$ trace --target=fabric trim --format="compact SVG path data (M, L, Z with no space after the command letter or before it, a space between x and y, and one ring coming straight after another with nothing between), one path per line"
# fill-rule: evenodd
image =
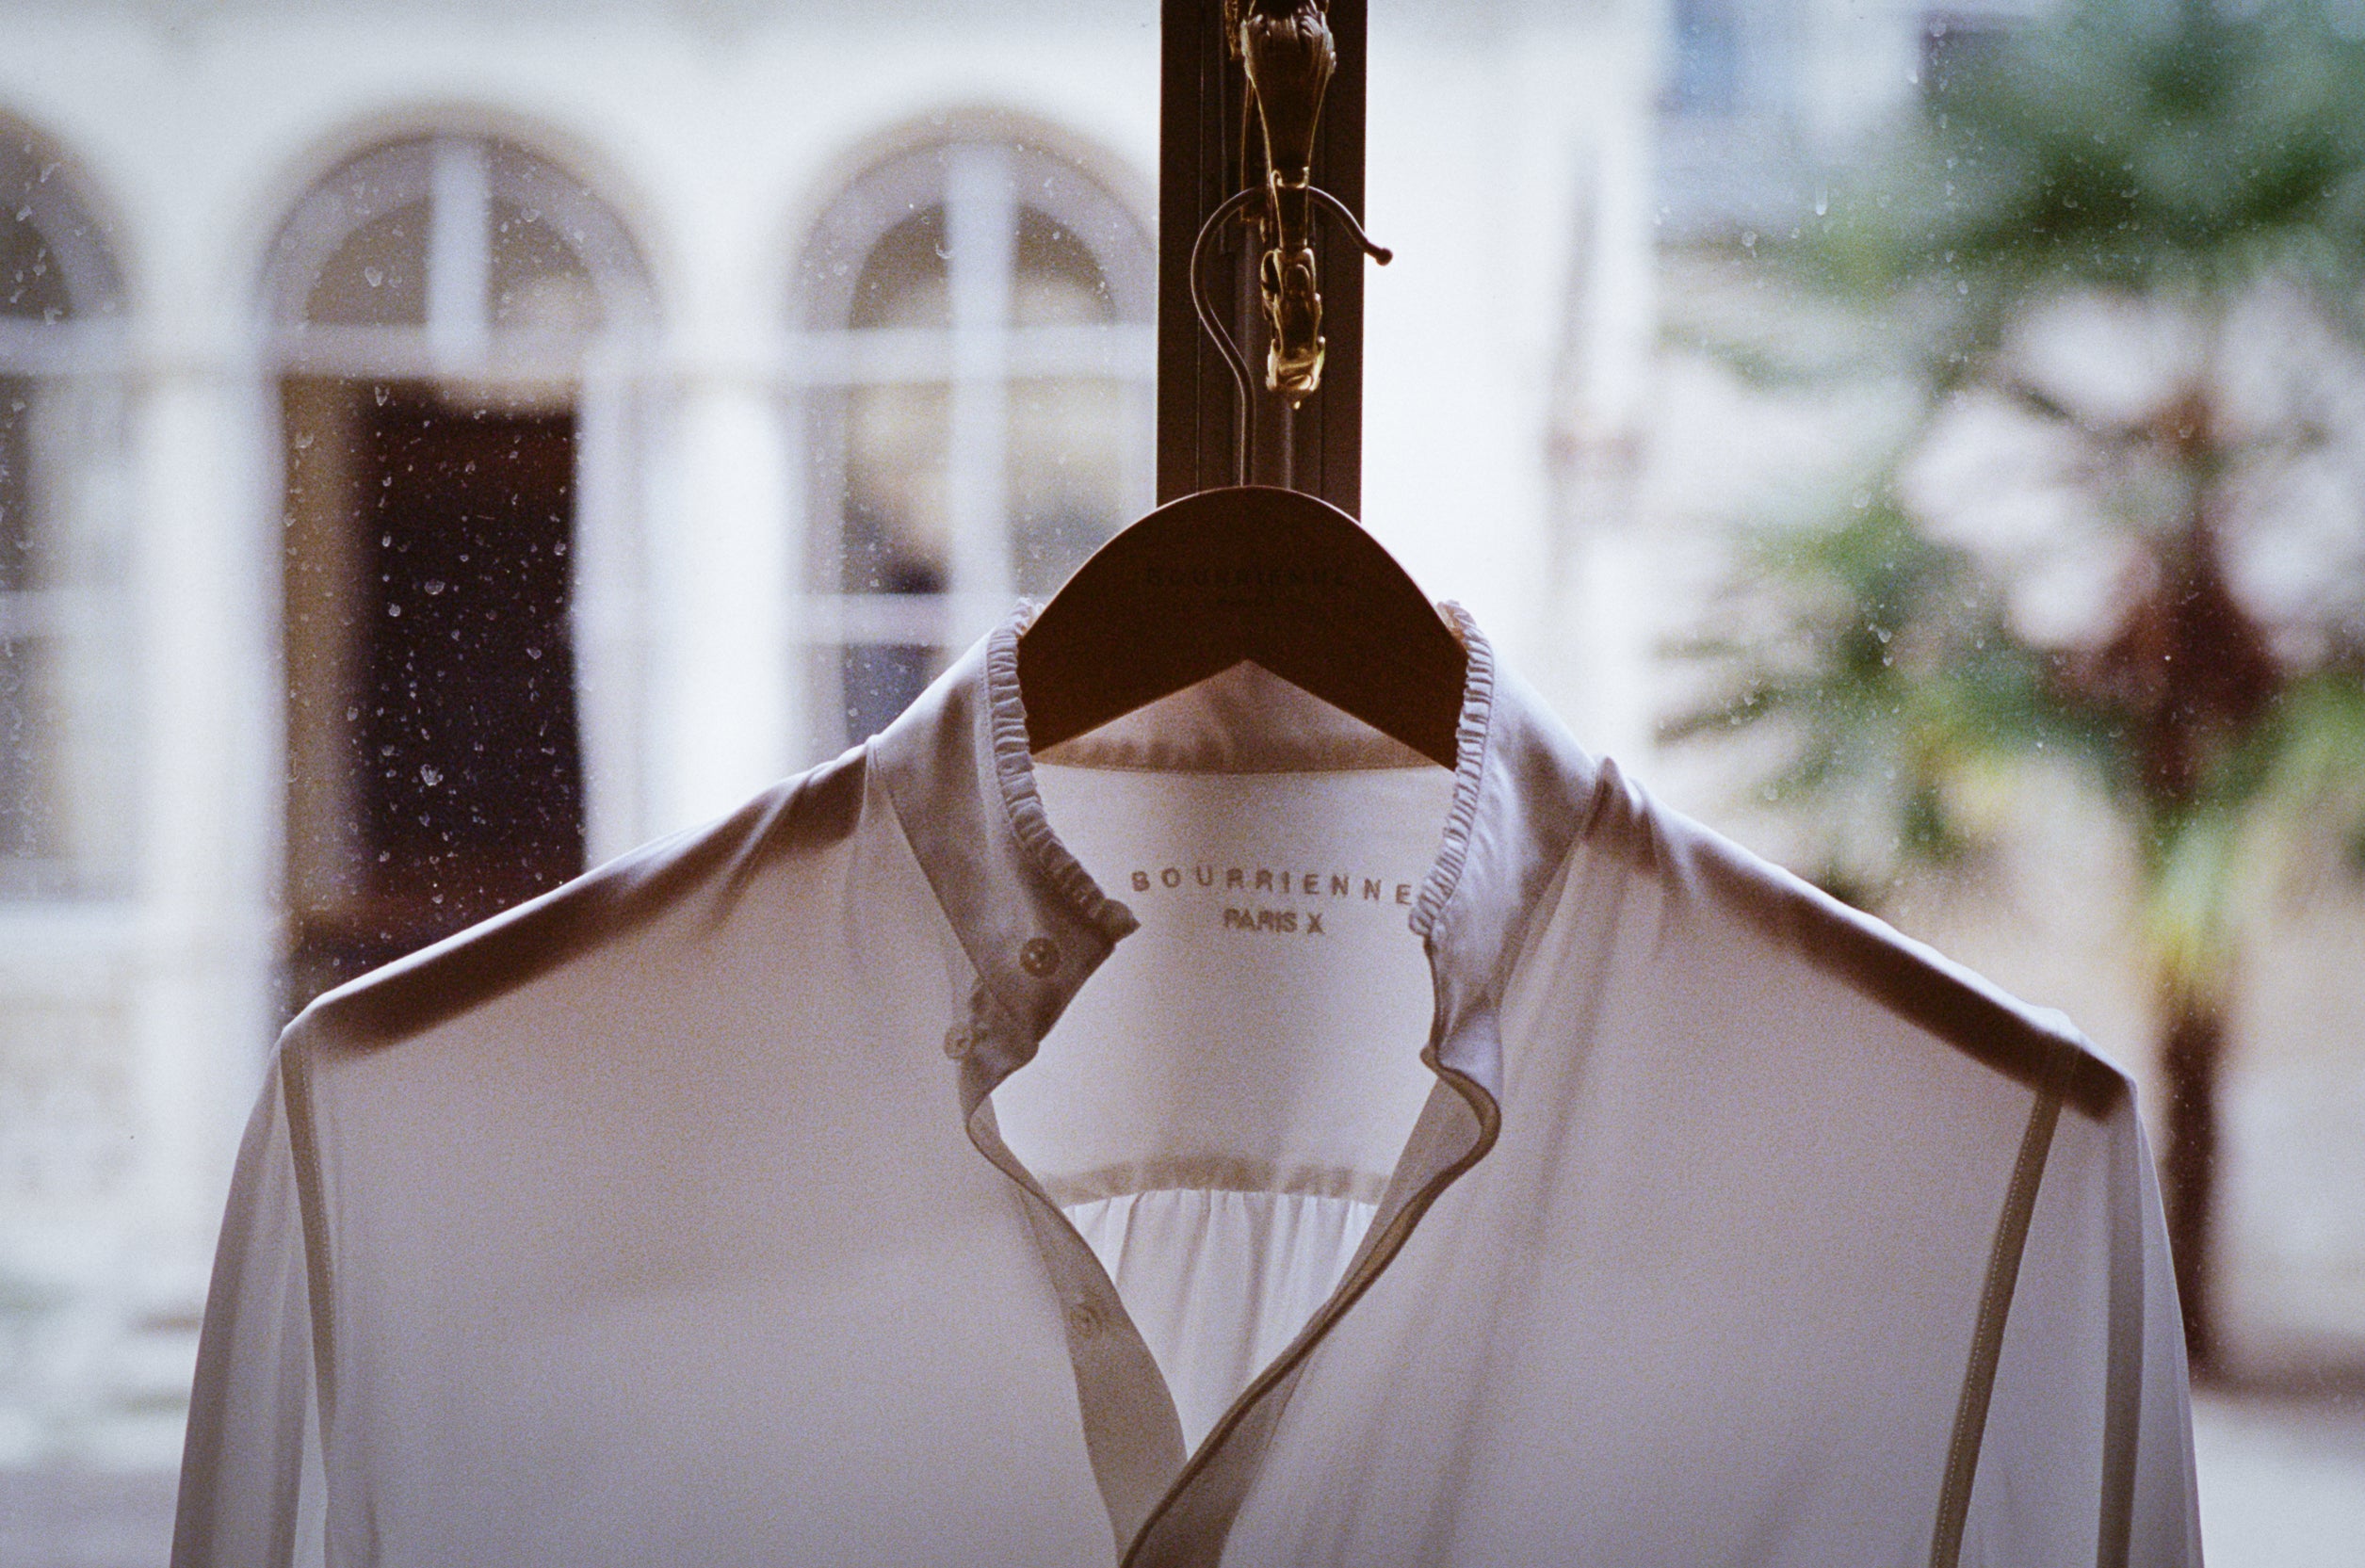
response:
M1450 627L1466 647L1466 670L1463 702L1457 725L1455 784L1438 854L1417 897L1410 921L1413 931L1426 943L1466 869L1479 802L1494 703L1495 669L1491 647L1460 605L1450 602L1440 606Z
M1160 1190L1228 1191L1341 1199L1377 1205L1385 1194L1387 1178L1340 1168L1285 1168L1264 1163L1218 1158L1143 1161L1106 1167L1073 1176L1043 1178L1041 1184L1047 1194L1063 1207Z
M2144 1175L2140 1142L2126 1126L2114 1129L2108 1176L2108 1339L2101 1482L2096 1560L2098 1568L2129 1568L2144 1382L2145 1249ZM2132 1107L2121 1107L2118 1115L2132 1119Z
M974 1148L1012 1183L1059 1303L1073 1371L1087 1453L1120 1554L1135 1538L1186 1457L1179 1419L1161 1369L1124 1307L1114 1282L1080 1233L1000 1136L990 1091L1007 1072L981 1061L974 1051L964 1063L961 1082L964 1129ZM991 994L981 982L973 1002L973 1017L984 1027L1006 1031L1010 1021L994 1018Z
M2034 1207L2063 1102L2059 1089L2049 1080L2036 1095L2017 1155L1997 1227L1949 1450L1931 1550L1931 1568L1956 1568L2007 1322Z
M316 1398L324 1431L333 1423L336 1402L334 1293L325 1195L310 1078L310 1063L304 1047L293 1041L282 1049L280 1085L294 1164L310 1311Z
M1049 822L1034 780L1031 749L1017 667L1019 621L1010 617L991 633L986 658L986 678L993 765L1000 798L1015 838L1061 896L1112 944L1139 928L1139 920L1126 904L1106 895L1057 837Z

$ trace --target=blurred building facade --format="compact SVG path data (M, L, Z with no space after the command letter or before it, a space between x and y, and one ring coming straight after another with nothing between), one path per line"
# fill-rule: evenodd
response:
M696 821L872 732L1016 594L1041 594L1150 500L1158 10L1070 4L509 3L235 0L202 6L123 2L0 7L0 1464L169 1461L228 1166L269 1039L309 994L650 837ZM1626 7L1459 7L1375 27L1369 220L1405 257L1372 292L1368 515L1423 580L1471 603L1517 655L1547 623L1548 480L1539 458L1564 313L1575 170L1606 147L1636 181L1655 33ZM1608 246L1640 243L1640 203Z
M0 1463L168 1462L231 1156L275 1028L309 994L860 741L1018 594L1041 594L1151 498L1157 8L912 0L853 11L791 0L8 0L0 16ZM1369 285L1365 521L1429 590L1463 601L1596 750L1644 756L1668 683L1654 652L1688 612L1724 524L1861 411L1757 396L1664 336L1685 310L1751 310L1753 238L1817 201L1814 170L2002 15L1795 0L1475 0L1376 9L1369 73L1369 228L1400 257ZM2108 974L2107 932L2070 957L1993 912L1960 922L1965 956L2076 1012L2104 1043L2142 1041L2141 1000ZM2353 1216L2246 1267L2269 1296L2306 1294L2332 1344L2365 1338L2365 1241Z

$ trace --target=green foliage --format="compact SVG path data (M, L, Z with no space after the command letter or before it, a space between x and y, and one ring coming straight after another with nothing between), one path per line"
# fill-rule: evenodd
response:
M2334 669L2292 683L2189 803L2145 811L2146 882L2140 927L2168 996L2190 1005L2223 1007L2244 942L2289 891L2313 893L2365 873L2365 685L2352 670Z
M1950 311L1956 332L1924 340L1950 362L1986 345L2032 292L2080 284L2219 295L2267 270L2303 274L2333 288L2355 282L2365 267L2365 43L2336 29L2319 6L2275 0L2244 14L2205 0L2083 0L2005 38L1990 55L1950 73L1918 117L1890 138L1891 151L1835 201L1831 218L1808 238L1806 263L1827 282L1856 292L1920 292Z
M2151 423L2106 432L2039 403L1994 358L2006 331L2050 298L2080 289L2218 306L2265 276L2308 286L2341 317L2365 273L2365 48L2312 7L2275 0L2245 15L2195 0L2081 0L1954 72L1880 160L1786 256L1799 274L1887 319L1924 387L1924 428L1951 389L1984 383L2082 438L2144 446L2179 477L2168 528L2130 516L2161 586L2075 654L2033 645L2014 629L2001 581L1970 553L1933 540L1894 493L1920 437L1911 435L1869 486L1815 521L1757 530L1735 593L1772 620L1762 634L1695 644L1723 680L1708 702L1665 727L1675 739L1773 725L1781 736L1780 760L1760 782L1765 799L1794 807L1819 828L1824 881L1847 897L1874 897L1909 865L1958 865L1979 842L1976 802L2040 755L2080 765L2137 834L2145 877L2139 926L2167 994L2219 1005L2247 932L2294 869L2365 868L2365 665L2357 647L2304 668L2272 658L2266 635L2233 607L2208 623L2178 607L2215 590L2212 492L2228 465L2199 382ZM2142 638L2162 631L2216 637L2211 656L2164 667ZM2206 675L2243 663L2266 670L2264 697L2235 703ZM2147 656L2138 674L2183 681L2137 709L2122 699L2127 669ZM2165 780L2163 746L2193 765Z
M2046 657L2010 636L1998 597L1967 555L1928 539L1885 486L1830 525L1762 531L1754 538L1737 592L1774 606L1777 623L1758 638L1702 639L1684 651L1717 663L1725 680L1709 701L1663 727L1667 739L1694 738L1771 721L1782 731L1781 760L1758 782L1764 800L1810 815L1823 828L1817 881L1855 902L1871 902L1909 865L1959 865L1981 838L1966 816L1967 794L2022 756L2050 749L2073 754L2092 738L2047 699Z

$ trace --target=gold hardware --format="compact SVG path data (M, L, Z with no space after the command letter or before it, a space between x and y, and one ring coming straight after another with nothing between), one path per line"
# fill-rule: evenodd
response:
M1266 388L1286 397L1293 409L1319 388L1325 354L1319 280L1310 225L1311 156L1322 101L1337 60L1323 0L1225 0L1225 19L1237 57L1242 60L1262 129L1266 158L1267 206L1260 226L1266 245L1258 269L1259 291L1270 337L1266 372Z
M1261 124L1266 173L1260 183L1249 179L1246 126L1242 126L1240 186L1204 219L1189 253L1188 288L1194 314L1229 370L1236 389L1234 454L1236 482L1245 484L1249 467L1251 374L1247 359L1208 295L1204 262L1218 239L1235 224L1253 230L1261 250L1257 273L1260 303L1270 337L1264 384L1286 403L1281 421L1281 483L1295 487L1291 428L1298 406L1320 387L1326 348L1310 220L1319 210L1343 227L1362 253L1383 267L1392 259L1390 251L1371 241L1347 205L1311 182L1312 150L1323 97L1336 64L1336 50L1326 18L1327 0L1222 0L1223 21L1230 56L1244 66L1251 103Z

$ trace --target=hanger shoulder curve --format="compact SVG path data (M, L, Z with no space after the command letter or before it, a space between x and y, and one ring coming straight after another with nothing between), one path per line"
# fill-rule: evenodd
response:
M1467 657L1460 642L1405 572L1351 516L1315 497L1285 489L1242 486L1196 493L1157 509L1104 544L1039 612L1018 643L1019 679L1034 749L1046 749L1248 659L1451 768Z

